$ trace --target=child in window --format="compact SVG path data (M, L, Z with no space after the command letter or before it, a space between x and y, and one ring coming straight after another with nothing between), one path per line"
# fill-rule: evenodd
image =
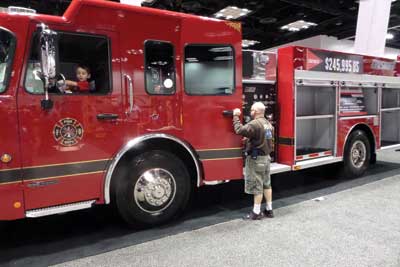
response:
M77 81L73 81L67 80L65 81L67 88L74 91L83 92L89 92L90 88L90 84L88 80L91 76L89 67L88 67L84 65L79 65L76 69L76 75Z

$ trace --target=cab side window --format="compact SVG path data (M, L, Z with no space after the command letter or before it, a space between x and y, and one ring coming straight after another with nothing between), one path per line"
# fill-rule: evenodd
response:
M167 42L149 40L145 42L145 81L146 89L147 93L155 95L170 95L175 93L175 75L174 54L174 50L173 45Z
M235 89L235 76L234 49L229 45L224 45L193 44L185 46L184 76L185 92L190 95L232 95Z
M64 89L64 93L75 94L107 94L111 89L111 79L109 41L107 37L94 35L89 35L74 33L58 32L57 37L57 48L58 52L57 73L62 73L68 82ZM25 87L28 92L35 94L42 94L44 91L42 82L40 79L40 74L39 47L39 39L37 34L35 34L32 43L30 57L28 61L25 83ZM55 88L51 88L48 92L61 94L61 92ZM87 74L82 76L82 73Z
M0 28L0 93L2 93L6 90L11 74L11 67L13 60L16 45L16 41L15 38L12 33Z

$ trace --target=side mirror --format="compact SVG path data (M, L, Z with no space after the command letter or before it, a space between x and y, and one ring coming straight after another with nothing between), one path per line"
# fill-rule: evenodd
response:
M49 29L48 26L42 23L37 26L39 31L39 51L41 66L41 77L44 83L45 99L41 100L41 105L43 109L51 109L53 105L52 101L49 98L48 92L49 88L55 85L56 71L56 37L57 33Z

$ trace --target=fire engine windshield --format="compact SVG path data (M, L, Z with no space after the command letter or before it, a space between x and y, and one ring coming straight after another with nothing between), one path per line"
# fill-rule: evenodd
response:
M6 90L10 78L12 62L15 50L15 43L16 45L15 37L8 31L0 28L0 93L2 93Z

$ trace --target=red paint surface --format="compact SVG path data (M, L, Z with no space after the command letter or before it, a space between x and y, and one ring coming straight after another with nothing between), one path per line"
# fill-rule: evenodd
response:
M214 20L160 10L127 6L105 1L73 1L63 17L43 15L31 16L13 16L2 13L0 17L1 26L14 32L18 39L13 69L14 73L7 93L0 94L0 118L2 125L8 131L0 131L0 138L7 141L2 143L0 153L10 153L13 157L13 161L7 165L2 164L0 169L35 167L112 158L129 140L145 134L166 133L183 140L192 145L194 149L219 149L241 147L241 137L234 135L231 118L222 116L222 111L241 107L242 101L241 34L240 29L223 21L218 22ZM32 35L38 22L43 22L56 31L87 33L106 36L110 40L112 59L112 91L106 95L63 95L51 94L50 97L54 104L52 109L46 111L41 109L40 102L45 96L30 94L24 89L24 79ZM236 89L233 95L223 96L189 96L184 94L182 66L184 47L188 43L230 44L235 48L235 69ZM0 189L8 193L0 194L0 202L8 207L0 208L0 219L12 219L25 216L23 207L17 212L9 207L9 203L17 200L25 204L25 209L32 209L91 199L97 199L98 204L103 202L104 183L105 173L97 173L63 177L53 177L38 181L51 181L50 185L35 187L30 187L29 177L20 177L28 180L21 186L0 185ZM149 39L167 41L174 45L176 70L176 94L169 96L149 96L144 90L144 42ZM242 158L204 162L204 178L208 180L238 178L242 178ZM84 131L82 139L74 146L66 147L57 142L53 135L54 126L63 118L71 118L80 123ZM125 73L132 77L134 90L134 111L126 115L129 107L128 86L124 77ZM113 121L99 121L95 116L101 113L118 114L118 119ZM221 169L231 165L236 166L223 173ZM25 201L21 198L25 192Z

